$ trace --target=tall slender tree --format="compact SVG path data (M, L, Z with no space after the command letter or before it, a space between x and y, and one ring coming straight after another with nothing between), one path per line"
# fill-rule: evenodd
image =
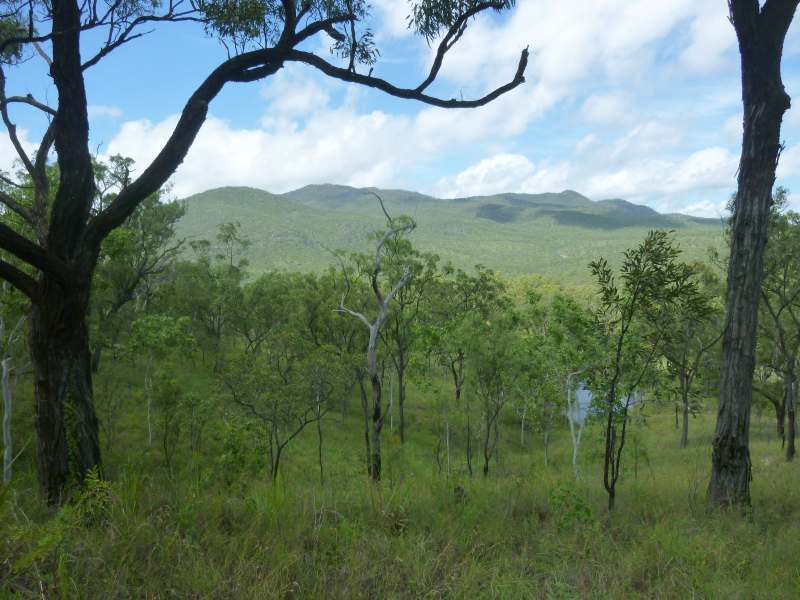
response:
M780 132L783 115L790 106L790 98L784 88L781 76L781 65L784 40L800 0L728 0L731 21L736 31L741 58L742 99L744 112L742 152L738 172L738 185L733 208L730 259L728 264L727 315L722 344L720 391L716 429L713 441L712 466L708 495L712 504L750 505L751 464L749 450L749 430L760 292L763 273L763 257L777 164L781 149Z

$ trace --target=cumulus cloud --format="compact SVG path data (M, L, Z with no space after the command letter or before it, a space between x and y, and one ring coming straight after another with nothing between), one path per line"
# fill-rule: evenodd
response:
M706 200L690 204L682 208L681 213L698 217L724 219L730 215L726 209L727 201L714 202Z
M726 55L736 42L735 32L728 19L727 8L722 2L698 2L698 7L701 12L694 17L691 24L690 43L681 54L680 58L681 64L693 72L706 72L713 71L722 67L726 64Z
M780 158L776 174L778 178L791 178L800 176L800 144L795 144L782 152Z
M509 116L510 100L503 99L475 111L451 111L435 108L424 109L413 115L393 114L378 110L361 113L354 104L347 101L335 106L328 105L318 88L300 85L306 91L285 107L282 100L269 108L259 128L236 128L221 118L209 118L173 179L175 195L183 196L223 185L249 185L280 193L313 182L330 182L354 185L414 185L401 177L405 170L416 165L422 165L461 145L479 142L491 135L515 135L523 131L523 124ZM106 147L106 155L120 154L134 158L140 170L149 164L166 141L177 123L177 115L156 123L146 120L125 122ZM318 107L299 118L293 109L297 104Z
M87 108L89 118L94 118L103 117L116 119L121 117L123 113L119 107L108 105L89 105Z
M612 123L623 119L629 112L628 106L626 101L619 93L613 93L609 94L595 94L588 97L584 102L581 108L581 116L586 120L593 123Z
M502 153L482 160L451 177L442 178L437 184L436 191L441 195L449 197L492 194L512 191L517 192L537 193L558 191L568 188L574 188L595 199L614 197L653 201L681 194L715 191L725 196L733 181L738 159L724 147L711 147L697 151L682 159L658 158L628 159L611 168L590 160L568 161L547 161L537 164L521 154ZM686 209L698 214L709 207L703 204L691 204Z
M6 130L0 130L0 170L9 173L15 173L22 163L19 160L19 156L16 151L9 138ZM29 140L30 133L27 129L21 128L17 128L17 134L21 145L28 156L32 156L36 149L37 145Z
M526 84L479 110L451 111L409 104L397 111L394 104L380 104L365 92L351 92L341 101L338 85L290 66L265 82L261 92L265 105L261 120L251 128L236 127L220 115L210 118L174 179L175 193L182 196L220 185L251 185L278 192L315 182L408 187L453 196L513 191L539 192L573 188L595 197L622 196L656 205L670 195L710 191L725 195L734 180L737 117L731 116L739 104L738 90L716 81L692 88L693 100L654 98L659 89L675 90L682 78L696 83L713 71L723 74L734 53L725 5L693 0L564 0L548 3L521 2L506 15L484 15L475 20L445 63L436 92L445 97L476 97L513 76L521 48L532 45ZM133 156L142 170L165 141L177 121L175 116L157 122L133 121L123 123L105 151ZM418 66L418 56L435 52L419 40L411 41L406 25L407 3L394 0L374 0L377 36L406 51L402 64ZM420 182L408 176L417 168L443 176ZM698 213L714 210L698 199L685 207ZM463 157L465 149L484 158L469 165ZM786 173L795 156L786 151L781 169ZM567 127L581 127L578 133L570 129L565 142L556 138ZM712 122L701 136L695 123ZM610 125L626 129L612 134Z

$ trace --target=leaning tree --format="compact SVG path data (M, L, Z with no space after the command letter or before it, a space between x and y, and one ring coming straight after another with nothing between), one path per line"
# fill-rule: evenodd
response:
M715 504L749 505L751 470L749 450L749 426L756 347L759 301L763 272L763 260L776 168L781 149L780 131L783 115L790 106L790 99L783 86L781 75L781 63L784 40L800 0L728 0L731 21L736 31L741 58L742 97L744 110L742 151L738 173L738 187L734 200L726 301L727 315L723 338L719 405L712 454L712 471L708 490L709 498Z
M8 259L0 261L0 275L30 298L30 343L34 367L39 483L48 500L57 502L71 483L80 482L88 470L101 464L97 421L93 407L89 344L86 321L93 273L102 241L170 178L185 157L207 117L210 103L227 84L259 81L276 73L287 63L303 63L337 79L370 87L403 99L412 99L443 108L480 107L523 83L528 52L523 50L512 80L476 100L444 99L428 94L446 55L463 36L469 22L480 13L509 9L515 0L417 0L410 3L409 25L430 43L438 41L430 70L417 87L404 88L373 75L372 66L378 55L368 23L370 8L366 0L105 0L84 3L77 0L4 0L0 12L0 113L8 136L35 188L30 203L19 202L13 194L0 194L0 202L27 223L25 230L0 224L0 248ZM122 184L115 199L101 210L92 211L96 192L84 76L87 70L110 58L118 48L140 40L150 29L189 20L220 37L230 53L188 97L174 130L153 161L135 178ZM6 82L20 62L38 56L45 60L58 95L55 107L33 96L7 95ZM40 112L46 122L38 149L30 153L14 125L10 111L12 105ZM311 39L322 34L331 38L332 61L310 50L319 46ZM57 160L58 182L53 187L47 177L47 164L53 150Z

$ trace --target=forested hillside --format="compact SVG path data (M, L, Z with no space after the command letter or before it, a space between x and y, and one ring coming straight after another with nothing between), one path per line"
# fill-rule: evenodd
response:
M797 408L800 383L800 213L788 187L800 183L800 146L783 140L800 131L784 81L800 82L800 40L789 30L800 0L558 0L168 0L9 0L0 11L0 333L3 478L0 487L0 598L61 599L684 599L795 599L800 597L800 474L797 457ZM281 195L267 192L323 181L450 190L450 200L398 189L311 184ZM656 212L658 206L727 213L719 220ZM592 193L501 193L506 190L561 189L568 184Z
M212 239L222 222L240 222L243 234L253 241L246 255L255 270L322 270L334 263L331 250L362 250L380 212L374 192L378 193L392 212L413 216L418 222L414 244L423 251L434 252L460 269L470 269L478 263L507 275L540 275L570 287L585 289L590 280L586 265L598 255L606 255L617 265L624 249L652 228L672 229L688 260L707 260L711 249L721 249L724 225L720 220L661 214L649 208L618 200L593 201L573 191L549 194L513 194L445 200L402 190L357 189L344 186L315 185L278 195L250 188L221 188L185 198L186 215L178 224L178 235L190 239Z

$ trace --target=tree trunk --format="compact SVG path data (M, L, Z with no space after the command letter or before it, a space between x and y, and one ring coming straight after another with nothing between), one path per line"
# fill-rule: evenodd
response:
M50 503L59 503L71 487L79 486L89 469L102 468L98 431L98 423L93 404L93 394L88 333L84 315L88 314L89 282L69 288L57 286L44 281L40 300L32 305L30 323L30 347L35 378L35 415L38 438L38 474L40 487Z
M786 439L786 461L792 461L796 453L795 443L796 433L796 408L794 384L794 373L790 372L784 375L784 392L788 429Z
M4 484L9 484L12 476L13 448L11 429L12 399L12 393L10 379L10 367L11 357L6 357L1 361L2 369L2 385L4 408L2 425L4 450L3 465L3 480Z
M682 382L682 388L681 392L682 396L682 414L683 424L680 444L680 448L686 448L688 445L689 412L689 395L685 385Z
M726 301L727 315L723 339L719 405L712 454L712 469L708 491L710 502L720 505L750 505L751 464L749 449L749 428L756 343L758 310L763 272L763 256L777 162L780 150L780 128L784 112L790 107L790 100L783 87L780 71L783 41L798 4L797 0L767 0L762 9L756 0L730 0L731 19L736 29L741 57L743 113L743 140L733 218Z
M324 473L323 450L323 435L321 421L321 406L319 398L319 393L317 393L316 412L316 422L318 438L318 460L320 472L320 482L324 484Z
M381 385L379 373L374 372L371 377L373 408L372 422L371 459L371 476L374 481L379 481L381 478L381 433L383 421L381 410Z
M358 376L358 382L364 422L364 435L366 454L366 460L367 472L370 477L372 475L371 458L370 428L369 423L369 414L367 393L364 384L364 377L360 373Z
M782 447L783 448L785 444L785 397L783 402L773 402L776 418L776 432L778 437L781 441Z

